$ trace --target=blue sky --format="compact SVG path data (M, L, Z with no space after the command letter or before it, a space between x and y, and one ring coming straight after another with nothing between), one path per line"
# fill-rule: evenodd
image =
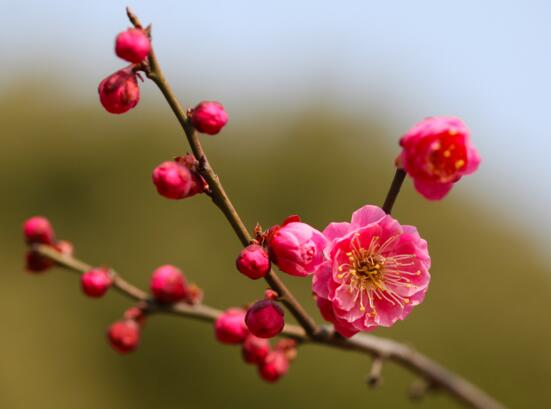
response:
M93 94L76 95L86 100L94 97L98 79L121 66L111 52L114 35L128 25L123 10L128 3L146 22L154 22L154 42L166 72L179 91L185 90L191 101L213 98L234 107L238 117L247 110L258 109L266 100L277 101L292 109L312 97L312 91L321 89L336 106L360 117L367 109L395 119L387 126L398 137L415 122L429 115L453 114L465 119L485 160L477 177L470 177L467 190L477 191L486 201L495 200L507 208L516 220L530 222L547 239L551 238L551 219L546 212L551 200L551 187L547 179L551 174L551 137L549 130L551 83L551 2L547 1L330 1L162 1L48 1L2 1L1 49L3 58L0 91L20 72L35 70L39 61L41 74L80 84L75 91L88 87Z

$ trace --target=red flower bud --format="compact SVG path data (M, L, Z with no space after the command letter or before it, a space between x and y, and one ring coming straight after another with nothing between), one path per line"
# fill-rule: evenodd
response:
M153 181L159 194L170 199L182 199L191 196L191 192L193 181L192 172L186 167L174 161L166 161L155 168L152 175Z
M240 253L236 261L236 266L239 271L246 276L254 280L264 277L270 269L270 261L267 252L260 246L256 244L251 244L243 249Z
M23 231L25 239L28 244L45 244L49 245L53 244L54 240L54 232L49 220L43 217L39 216L34 216L25 221L23 225Z
M98 89L101 103L106 110L111 113L118 114L124 113L135 107L139 101L140 95L136 74L131 65L112 74L100 82Z
M103 296L111 286L113 281L110 274L109 270L105 268L94 268L86 272L81 275L81 287L83 292L88 296L94 298L99 298Z
M196 106L190 113L191 124L200 132L212 135L219 133L221 129L225 126L228 121L228 116L221 104L217 102L203 101Z
M118 34L115 43L115 51L117 56L132 63L140 63L145 59L150 51L151 47L150 41L146 33L141 29L135 28L131 28Z
M185 301L190 304L193 305L199 304L202 302L204 294L203 290L194 283L192 283L186 286L186 294Z
M270 338L276 336L283 330L284 324L284 312L278 305L271 300L267 300L265 299L254 303L248 310L245 319L246 324L251 333L261 338Z
M215 336L219 342L227 344L237 344L243 342L249 334L248 330L245 324L245 311L240 308L230 308L220 315L215 322Z
M124 315L124 319L126 320L130 320L134 321L141 326L143 326L145 322L146 317L146 313L145 312L142 308L136 307L130 307L125 311Z
M68 241L64 240L59 240L54 246L55 249L63 255L72 256L74 252L74 247L72 243Z
M164 265L154 270L150 283L150 287L154 297L158 301L168 303L173 303L181 300L185 298L187 294L186 291L186 281L181 271L177 267L170 265Z
M107 333L108 339L113 349L122 354L128 353L136 349L139 344L140 338L140 327L134 320L124 320L113 323L109 328Z
M247 363L258 364L262 363L270 351L270 345L267 339L257 337L251 334L243 341L242 350L242 354L243 358Z
M289 368L289 362L284 352L278 350L274 350L268 354L264 361L258 367L261 378L268 382L277 382L280 378L286 374Z
M55 263L50 259L41 255L35 251L29 250L26 254L26 270L30 272L37 273L43 272L47 270L52 267Z

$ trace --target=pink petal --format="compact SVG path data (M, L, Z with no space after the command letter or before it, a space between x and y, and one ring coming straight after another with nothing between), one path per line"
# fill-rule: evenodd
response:
M467 166L465 170L463 172L464 176L472 173L476 171L479 165L481 160L479 155L476 149L471 145L469 145L467 155Z
M323 231L323 233L328 240L335 240L344 236L348 234L353 228L351 224L347 222L341 222L339 223L330 223Z
M341 284L337 289L334 296L334 302L337 307L345 311L350 311L359 304L357 302L358 298L358 289L351 289L348 284Z
M330 261L326 261L314 272L312 284L312 288L315 293L319 296L324 298L328 298L328 283L330 279L332 272L331 263Z
M347 322L343 320L336 317L334 311L332 303L328 300L324 298L318 297L316 301L322 315L325 320L333 323L336 331L340 334L345 337L350 337L356 334L356 333L360 331Z
M453 183L448 183L428 182L417 179L414 179L414 185L416 190L427 199L432 200L439 200L446 196L453 186Z
M385 212L380 208L376 206L371 205L367 205L357 210L353 213L351 221L353 225L360 227L366 226L370 224L375 223L385 216Z
M392 326L396 321L404 318L408 315L412 308L411 304L406 304L403 308L396 302L392 303L383 298L379 299L375 297L374 303L376 308L377 315L375 316L374 320L378 325L388 327Z

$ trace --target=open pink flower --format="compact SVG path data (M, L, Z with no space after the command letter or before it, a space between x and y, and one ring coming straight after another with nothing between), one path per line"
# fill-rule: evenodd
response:
M313 275L313 290L317 297L317 303L324 318L334 324L335 328L341 335L349 337L360 331L368 331L380 326L391 326L398 320L404 319L411 311L414 306L422 302L430 280L430 260L426 241L420 237L415 227L402 225L378 207L367 205L353 213L351 223L331 223L323 232L329 241L325 249L326 262Z
M326 244L326 240L322 233L309 225L301 222L298 216L291 216L285 220L281 226L275 226L270 229L268 241L269 250L272 261L284 272L291 275L303 277L313 273L324 261L323 250Z
M400 143L403 149L397 160L398 166L402 167L413 179L416 190L428 200L438 200L444 197L461 177L472 173L477 169L480 162L480 158L476 150L470 141L468 129L460 119L453 117L432 117L424 120L414 126L401 138Z

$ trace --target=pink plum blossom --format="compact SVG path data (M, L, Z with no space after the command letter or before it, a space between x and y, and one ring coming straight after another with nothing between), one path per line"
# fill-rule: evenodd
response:
M465 125L460 119L453 117L432 117L424 120L414 126L401 138L400 143L403 149L397 160L398 166L403 168L413 179L416 190L427 199L432 200L442 199L462 176L473 173L479 166L480 158L469 137L469 131Z
M349 337L360 331L370 331L379 326L391 326L398 320L404 319L411 311L413 307L423 301L430 279L430 260L426 241L420 237L415 227L403 225L376 206L367 205L353 213L351 222L333 223L329 224L323 233L329 241L324 251L326 261L313 275L313 290L317 298L317 303L323 317L334 324L336 331L345 337Z
M311 274L324 262L323 249L326 244L326 240L323 234L314 228L307 224L299 221L298 217L292 216L285 221L282 226L276 226L271 229L269 234L268 243L269 250L272 261L278 266L280 270L290 275L303 277Z

